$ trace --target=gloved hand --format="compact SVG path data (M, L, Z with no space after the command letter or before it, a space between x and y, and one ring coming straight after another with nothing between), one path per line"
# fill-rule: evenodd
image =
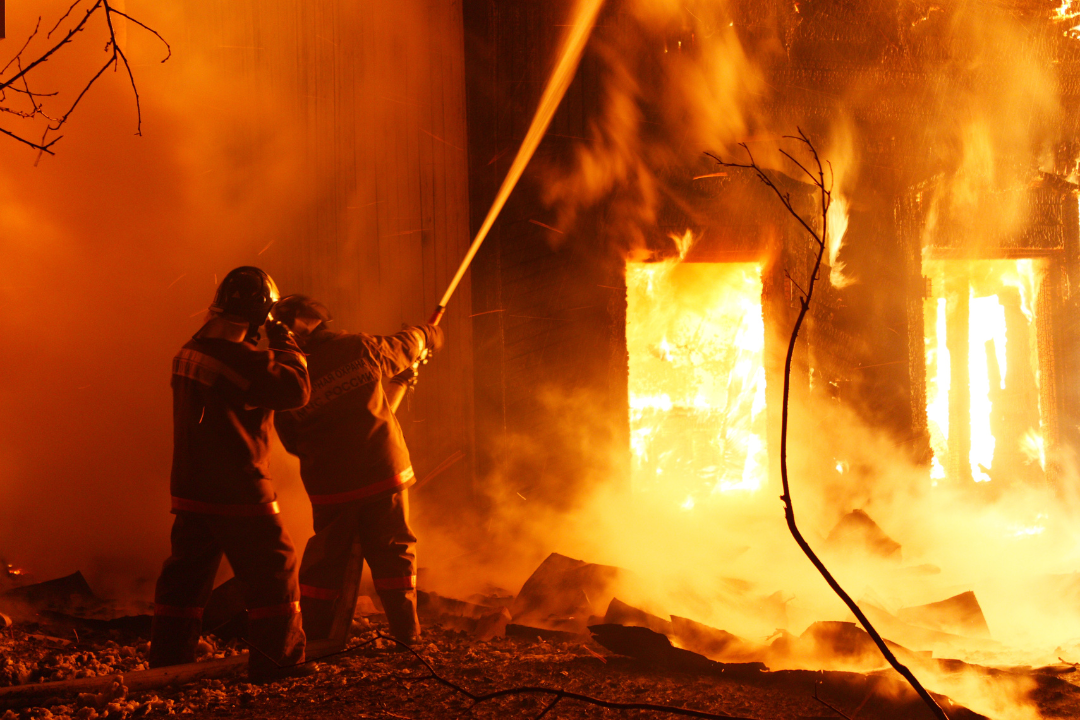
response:
M410 388L415 388L418 380L418 369L419 361L417 363L407 368L403 371L392 377L389 382L393 384L406 386Z
M440 350L445 344L444 332L440 326L430 324L426 324L421 327L425 335L426 343L426 347L432 352Z
M289 347L290 349L295 346L295 339L293 333L285 324L278 321L268 320L264 326L271 347Z

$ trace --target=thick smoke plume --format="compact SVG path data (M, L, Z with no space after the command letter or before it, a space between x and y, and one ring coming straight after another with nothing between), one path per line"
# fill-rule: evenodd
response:
M288 235L300 209L294 201L293 167L300 141L287 107L269 108L266 117L252 118L250 91L193 51L179 5L146 3L131 11L170 40L178 54L162 66L160 49L134 32L126 32L126 47L142 99L143 137L134 137L135 110L127 77L108 71L83 100L51 157L37 158L34 151L4 140L0 169L0 287L0 333L10 344L2 362L4 381L0 386L0 556L43 579L81 569L102 594L129 593L144 600L168 547L168 482L171 453L170 360L201 323L219 277L235 265L260 263L262 249ZM100 66L103 36L68 45L42 68L42 83L69 98L81 89L87 69ZM50 2L8 4L8 38L29 37L39 13L50 26L70 3ZM278 472L283 495L298 492L296 473ZM293 523L298 542L309 534L301 516ZM302 494L285 505L303 512Z

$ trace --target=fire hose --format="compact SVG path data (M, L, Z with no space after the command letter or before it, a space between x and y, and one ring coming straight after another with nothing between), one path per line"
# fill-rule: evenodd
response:
M561 56L546 86L531 124L493 203L458 269L429 320L429 324L438 325L449 301L520 178L526 166L533 156L574 76L586 43L604 0L579 0L571 27L565 38Z
M433 325L439 324L445 312L447 305L524 171L533 156L574 76L585 46L604 0L579 0L571 27L565 38L561 56L541 97L537 110L511 166L501 185L493 203L456 272L428 322ZM408 388L415 385L419 365L427 363L430 353L426 348L411 369L412 375L410 380L393 384L388 400L392 410L396 411Z

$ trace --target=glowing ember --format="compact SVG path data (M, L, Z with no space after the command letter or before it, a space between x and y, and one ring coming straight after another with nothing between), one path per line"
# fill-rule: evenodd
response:
M1076 17L1080 17L1080 3L1076 0L1061 0L1060 6L1053 11L1052 18L1056 21L1070 23L1072 26L1065 30L1064 34L1069 37L1076 38L1080 38L1080 25L1072 25L1071 21L1075 21Z
M635 490L660 494L688 511L713 493L736 490L753 491L763 484L766 476L765 421L764 327L761 302L762 285L760 265L748 263L688 263L676 262L627 264L627 334L631 444Z
M1030 461L1038 463L1041 469L1045 471L1046 465L1046 451L1044 438L1038 433L1030 429L1023 437L1021 441L1021 448Z
M1042 262L1029 260L927 261L923 266L932 288L925 304L925 319L928 425L934 457L930 478L936 482L955 473L981 483L1000 478L1010 481L1040 479L1045 473L1045 451L1042 435L1036 327L1036 298L1044 269ZM968 428L952 426L962 421Z

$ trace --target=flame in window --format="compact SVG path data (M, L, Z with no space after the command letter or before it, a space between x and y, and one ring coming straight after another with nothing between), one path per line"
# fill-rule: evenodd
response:
M688 511L716 493L757 490L766 480L764 337L761 266L754 263L690 263L675 260L658 263L627 263L627 346L629 357L629 399L633 484L637 491L654 493Z

